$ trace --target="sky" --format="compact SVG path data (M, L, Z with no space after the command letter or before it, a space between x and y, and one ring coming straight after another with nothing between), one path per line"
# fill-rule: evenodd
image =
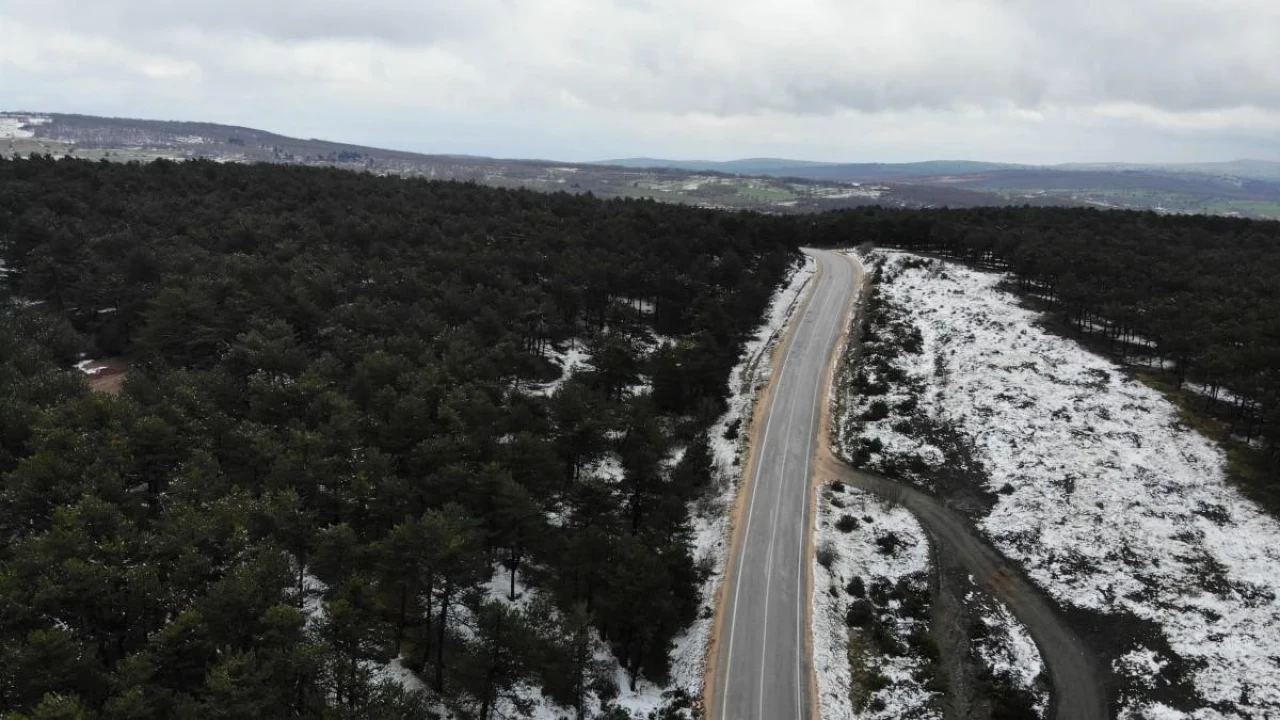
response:
M967 159L1006 162L1280 160L1280 0L346 0L0 0L0 109L219 122L299 136L418 151L581 161L638 156L716 160L762 156L859 163Z

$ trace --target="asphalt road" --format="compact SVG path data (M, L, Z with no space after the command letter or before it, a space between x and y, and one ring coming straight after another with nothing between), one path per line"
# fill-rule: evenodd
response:
M712 675L714 680L709 717L713 720L800 720L812 717L811 664L807 632L809 558L808 547L812 522L809 501L823 410L827 399L826 369L848 315L855 287L854 267L846 257L828 251L805 251L819 263L819 274L777 369L763 427L752 446L753 465L735 545L738 554L730 558L720 633Z

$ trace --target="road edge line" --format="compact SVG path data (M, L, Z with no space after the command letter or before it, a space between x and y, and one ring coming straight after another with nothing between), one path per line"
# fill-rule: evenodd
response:
M816 561L816 546L815 541L819 490L824 483L821 479L826 459L830 456L831 398L837 361L847 349L853 323L858 319L859 302L866 280L865 265L845 252L832 250L851 265L854 273L854 287L845 310L840 334L827 362L823 382L826 391L822 404L812 473L810 480L808 503L809 509L809 525L805 547L807 564L804 615L805 629L803 641L809 664L810 720L821 720L821 702L813 650L813 619L814 577L813 566Z

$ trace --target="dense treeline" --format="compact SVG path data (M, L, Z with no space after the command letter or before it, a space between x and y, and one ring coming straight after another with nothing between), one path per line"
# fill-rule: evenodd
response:
M1196 410L1220 417L1236 439L1265 446L1267 471L1252 487L1275 508L1280 503L1280 223L1207 216L1167 216L1151 213L1039 208L895 211L868 209L830 215L814 241L832 245L865 242L935 254L1012 272L1019 291L1039 302L1074 331L1095 340L1126 361L1167 370L1174 386L1194 389Z
M144 166L37 159L0 162L0 240L11 298L0 319L0 710L35 717L423 717L440 702L473 718L522 702L518 686L540 686L562 706L580 712L588 696L609 699L614 678L593 647L599 636L630 676L665 681L672 637L696 615L699 571L690 555L687 507L711 478L706 429L723 408L728 373L801 240L793 220L560 194L551 195L286 167L160 162ZM73 365L81 355L123 357L132 369L119 395L92 393ZM430 690L412 694L373 673L396 657ZM548 356L584 345L591 363L565 380Z
M1242 439L1265 441L1275 488L1280 416L1280 223L1059 209L859 210L808 217L776 217L275 166L249 167L209 163L117 165L35 159L0 162L0 238L7 302L0 316L0 709L17 717L423 717L442 704L469 717L489 718L528 699L518 688L536 686L575 715L593 698L609 699L615 678L597 650L600 641L631 677L665 680L671 639L696 614L699 569L690 554L687 507L710 480L707 427L722 410L728 372L798 246L873 243L938 254L1010 270L1023 291L1074 328L1129 359L1164 367ZM119 395L91 393L74 364L82 355L120 357L131 369ZM411 693L374 672L396 657L428 690ZM565 379L550 358L583 350L590 364Z

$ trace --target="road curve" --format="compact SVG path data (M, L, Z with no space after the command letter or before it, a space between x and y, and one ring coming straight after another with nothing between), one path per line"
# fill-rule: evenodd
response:
M1009 607L1010 611L1025 625L1040 651L1052 683L1051 717L1061 720L1105 720L1108 716L1106 693L1096 660L1086 645L1066 624L1053 603L1016 568L982 537L965 518L932 495L881 476L852 469L831 453L828 434L823 433L817 455L817 470L822 479L839 480L902 505L920 521L940 552L949 552L976 581Z
M719 609L719 637L712 656L709 720L806 720L814 715L811 691L811 662L808 633L812 480L827 397L827 368L848 317L855 286L854 266L839 253L805 250L818 263L818 275L785 344L762 414L757 416L742 503Z
M821 475L895 501L911 512L943 550L951 553L976 581L1009 607L1011 611L1027 628L1040 651L1050 676L1053 689L1052 716L1064 720L1104 720L1108 717L1106 695L1092 654L1084 643L1066 624L1050 601L996 550L980 537L964 518L934 497L883 477L855 470L833 459L819 462Z

